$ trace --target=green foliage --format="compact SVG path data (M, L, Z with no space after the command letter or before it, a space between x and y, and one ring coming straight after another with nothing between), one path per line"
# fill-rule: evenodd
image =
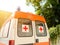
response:
M50 39L53 40L57 39L56 27L51 27L49 30L50 35Z
M50 38L52 43L56 43L57 38L60 37L60 24L59 26L60 22L60 4L59 0L47 0L45 4L44 3L43 8L40 4L40 2L44 0L30 0L26 2L29 4L33 4L32 5L35 9L36 14L40 15L41 14L45 17L49 28Z
M41 0L26 0L27 4L27 5L32 4L32 5L35 9L36 14L40 14L41 12L41 8L40 4Z
M60 7L59 9L60 5L58 2L58 0L47 0L47 1L43 7L43 9L46 9L42 11L44 13L42 13L46 19L47 21L48 27L57 26L55 25L60 24L60 20L59 22L60 18L60 12L59 14L60 10ZM47 12L47 13L46 14L46 12ZM47 19L47 17L48 17L48 18Z
M32 4L32 5L35 9L36 14L41 15L42 14L46 19L49 28L53 26L56 26L57 24L60 24L60 21L59 20L60 20L60 3L58 3L58 0L47 0L46 3L43 6L43 7L40 4L41 1L43 1L43 0L26 0L29 6L29 4ZM44 2L43 3L44 3Z
M38 10L37 9L36 14L40 15L41 11L41 10L42 9Z
M55 26L57 27L52 27L49 29L50 37L52 44L55 43L56 45L58 37L60 37L60 24L58 25Z
M47 0L45 4L42 6L40 4L41 1L44 1L42 0L30 0L26 2L29 4L27 5L31 4L32 4L32 5L35 9L36 14L41 15L41 13L43 17L44 16L46 18L47 24L49 28L50 37L52 44L54 45L53 43L55 43L55 44L56 45L56 41L57 41L58 37L60 37L60 24L59 26L60 22L60 2L59 4L58 0Z
M57 32L57 34L60 38L60 24L56 26Z

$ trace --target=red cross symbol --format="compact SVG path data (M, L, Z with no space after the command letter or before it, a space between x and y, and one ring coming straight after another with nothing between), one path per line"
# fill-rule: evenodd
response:
M26 31L28 29L25 25L23 29Z
M39 30L42 32L43 28L44 27L40 26Z

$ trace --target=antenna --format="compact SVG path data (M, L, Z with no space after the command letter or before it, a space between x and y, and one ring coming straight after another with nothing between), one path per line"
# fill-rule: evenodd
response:
M18 6L17 11L20 11L20 7L19 8Z

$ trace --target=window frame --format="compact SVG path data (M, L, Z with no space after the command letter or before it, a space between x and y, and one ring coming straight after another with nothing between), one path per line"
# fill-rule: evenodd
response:
M35 20L36 32L36 36L38 37L42 37L47 36L47 32L46 28L45 23L41 21ZM39 25L41 23L42 24L43 24L44 32L45 33L37 33L37 29L39 28L37 28ZM36 24L36 22L40 22L40 23L38 24ZM38 34L39 34L39 35L38 36ZM37 25L38 25L38 26L37 26Z
M11 20L10 20L3 26L2 37L3 38L8 38L10 28L11 22ZM6 31L5 28L7 28L7 33ZM9 28L6 27L7 25L8 27ZM5 33L7 34L5 35L4 36Z
M18 18L18 24L17 24L17 35L18 37L32 37L33 35L32 21L30 19L26 19L26 18ZM29 20L31 24L31 25L29 24L29 27L31 27L31 28L29 28L32 31L32 35L31 36L22 36L18 34L18 30L21 30L22 31L22 26L24 24L26 25L26 24L28 25L26 22L23 22L24 23L20 22L21 19L21 21L24 19L24 20ZM20 27L19 29L18 29L18 27ZM28 34L27 32L26 34ZM19 26L20 23L20 26ZM21 27L20 26L21 26ZM21 28L21 29L20 28ZM22 33L22 32L21 32ZM23 33L24 33L24 32Z

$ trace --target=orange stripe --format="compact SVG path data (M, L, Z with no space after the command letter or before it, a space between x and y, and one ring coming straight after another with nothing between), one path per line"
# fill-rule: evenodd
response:
M0 42L0 45L7 45L5 44Z
M36 21L34 20L39 20L43 22L46 22L43 16L39 16L31 13L22 12L16 11L15 14L14 18L24 18L32 20Z
M49 42L41 42L39 43L35 43L32 45L49 45Z

